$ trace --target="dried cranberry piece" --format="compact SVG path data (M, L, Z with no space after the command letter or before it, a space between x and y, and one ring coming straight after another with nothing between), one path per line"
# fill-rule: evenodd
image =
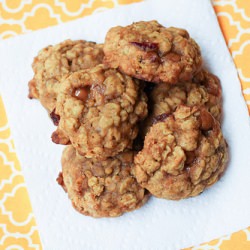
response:
M66 187L64 183L63 175L62 172L60 172L56 180L60 186L64 189L65 192L67 192Z
M158 45L157 43L145 42L131 42L131 44L139 48L144 51L153 51L158 49Z
M55 109L53 109L53 110L50 114L50 118L51 118L55 126L58 126L60 120L60 116L55 113Z
M153 118L153 124L164 121L168 116L169 118L169 114L165 113L162 114L157 116Z
M64 182L62 172L60 172L56 180L57 181L59 185L63 186L64 184Z

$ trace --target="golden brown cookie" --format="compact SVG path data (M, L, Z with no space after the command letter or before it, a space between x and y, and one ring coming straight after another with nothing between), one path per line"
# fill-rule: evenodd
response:
M213 117L207 110L196 107L179 106L173 114L166 117L164 121L158 122L151 127L149 132L146 136L143 150L138 153L135 158L135 175L140 185L148 190L157 197L162 198L176 200L198 195L206 188L216 183L224 171L228 160L228 154L227 143L223 137L219 123Z
M105 69L102 64L90 69L71 73L60 85L60 92L57 99L56 112L59 117L59 122L58 129L52 134L52 139L55 143L66 144L69 139L79 153L88 158L105 158L114 156L126 148L131 148L132 144L138 133L138 122L147 116L147 99L145 94L140 88L140 82L113 69Z
M68 146L64 151L62 157L62 174L59 175L58 182L64 188L72 202L74 208L83 214L94 217L115 217L138 208L142 206L148 199L148 192L143 188L141 188L132 174L133 157L134 155L132 151L124 152L112 158L101 161L94 159L88 159L77 154L75 149L71 146Z
M220 82L218 78L214 75L205 70L201 70L194 78L192 82L178 83L174 85L160 84L156 84L148 94L150 103L150 111L149 116L146 120L142 125L145 134L149 129L152 124L163 118L167 115L171 113L180 105L186 105L190 107L195 106L205 107L214 117L216 120L221 121L222 111L222 92Z
M67 40L63 42L53 46L49 46L41 50L38 55L34 60L32 66L34 73L34 77L29 83L29 98L35 98L39 99L42 105L51 113L55 107L56 98L60 87L60 82L63 76L66 74L95 66L98 64L102 63L103 55L103 45L98 45L93 42L89 42L82 40L73 41Z
M118 26L110 29L106 36L104 47L105 58L104 62L113 68L117 68L121 71L133 77L152 82L161 83L170 83L174 84L178 82L191 80L194 74L200 69L202 62L201 55L199 47L194 40L190 38L187 31L179 28L169 27L171 28L166 28L156 21L141 22L137 22L125 27Z

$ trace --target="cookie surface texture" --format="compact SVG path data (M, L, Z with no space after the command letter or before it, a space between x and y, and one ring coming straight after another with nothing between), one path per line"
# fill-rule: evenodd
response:
M53 46L49 46L41 50L38 55L34 60L32 66L34 73L34 77L29 83L29 97L39 99L42 105L51 113L55 107L55 103L60 86L60 82L63 76L71 72L74 72L79 70L93 67L98 64L102 63L103 55L103 45L100 45L93 42L89 42L82 40L78 40L74 41L70 40L67 40L63 42Z
M110 29L106 36L104 47L105 58L104 62L113 68L117 68L124 73L136 78L152 82L161 83L161 82L174 84L180 81L187 81L191 79L196 72L200 69L202 62L201 55L199 47L193 39L189 37L188 31L178 28L171 27L167 29L156 21L150 21L146 22L142 21L141 22L137 22L125 27L118 26Z
M52 139L55 143L64 144L68 139L80 154L88 158L105 158L113 156L127 148L131 148L132 144L138 133L138 122L147 116L147 99L145 94L140 88L140 82L113 69L106 69L102 64L90 69L76 72L69 75L61 84L61 91L57 98L56 113L60 118L58 129L52 134Z
M135 174L138 182L155 196L161 198L176 200L198 195L206 188L216 183L224 171L228 160L228 153L227 144L222 134L219 124L207 110L196 107L179 106L173 114L166 117L164 121L159 122L153 125L146 136L143 150L138 153L135 158Z
M197 106L203 107L207 109L214 117L214 118L220 122L222 117L222 92L220 82L218 78L214 75L202 69L195 77L191 82L178 83L174 85L160 84L155 84L152 89L148 95L149 99L149 115L143 125L144 135L147 132L152 124L158 120L162 119L167 114L174 112L176 108L180 105L186 105L190 107Z
M115 217L138 208L142 206L148 199L148 194L145 189L140 187L132 175L132 169L134 153L130 151L121 153L115 157L100 161L102 162L92 159L88 159L77 154L75 150L72 146L67 146L62 155L62 172L58 177L59 182L67 192L72 204L80 213L94 217Z

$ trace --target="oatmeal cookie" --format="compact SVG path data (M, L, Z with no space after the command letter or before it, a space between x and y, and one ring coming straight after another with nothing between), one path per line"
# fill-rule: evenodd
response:
M143 150L138 153L135 158L135 175L140 185L148 190L154 195L161 198L176 200L198 195L206 188L216 183L224 171L228 160L228 153L227 144L222 134L219 123L213 117L206 109L197 107L190 107L180 105L173 114L166 117L164 121L158 122L151 127L149 132L146 136Z
M147 115L147 99L145 94L140 88L140 84L139 80L133 79L131 77L124 75L113 69L106 69L103 65L99 65L93 68L72 73L60 84L61 89L57 99L56 114L60 117L58 128L52 135L52 139L55 143L64 144L69 139L78 152L88 158L96 157L97 158L104 158L113 156L127 148L131 148L132 144L138 133L138 122L144 119Z
M93 42L89 42L82 40L73 41L67 40L54 46L49 46L41 50L38 55L34 60L32 66L34 73L34 77L29 83L29 98L35 98L39 99L43 106L50 112L55 108L56 99L60 84L60 81L63 76L68 73L78 71L78 70L90 68L102 63L103 55L103 45L98 45Z
M213 115L216 120L221 121L222 111L222 92L220 82L218 78L204 69L197 74L191 82L179 83L174 85L160 84L156 84L152 89L148 95L150 102L150 108L151 108L149 116L143 125L144 135L147 132L152 124L168 114L172 113L179 105L196 106L200 106L204 107Z
M191 79L196 72L200 69L202 63L201 54L199 47L194 40L190 38L187 31L179 28L169 27L171 28L166 28L156 21L141 22L137 22L125 27L118 26L110 29L106 36L104 47L104 53L105 55L104 62L113 68L117 68L126 74L147 81L159 83L169 83L174 84L180 81L187 81Z
M88 159L82 156L78 155L76 151L72 146L68 146L64 151L62 157L62 172L58 178L58 183L63 186L76 210L85 215L96 217L115 217L138 208L142 206L147 200L149 195L147 191L139 186L132 174L133 157L134 155L132 151L124 152L112 158L101 161L94 159Z

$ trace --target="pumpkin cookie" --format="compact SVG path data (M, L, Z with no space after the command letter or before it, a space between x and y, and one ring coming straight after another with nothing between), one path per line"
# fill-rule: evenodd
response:
M131 148L132 144L138 133L138 123L147 116L147 97L141 89L139 81L128 76L124 75L113 69L106 69L103 65L99 65L93 68L72 73L60 84L60 92L57 99L55 115L59 116L58 129L52 134L52 139L55 143L66 144L68 139L80 154L88 158L107 158L115 155L127 148Z
M141 22L137 22L125 27L118 26L110 29L106 36L104 47L104 51L105 55L104 62L113 68L117 68L121 71L133 77L152 82L161 83L161 82L174 84L178 82L191 80L194 74L200 69L202 62L201 55L199 47L194 40L190 38L187 31L179 28L169 27L171 28L166 28L156 21Z
M97 44L93 42L89 42L82 40L73 41L67 40L54 46L49 46L41 50L38 55L34 60L32 66L34 73L34 77L29 83L29 98L34 98L39 99L42 105L51 113L55 107L55 103L60 86L60 82L63 76L69 73L88 68L95 66L98 64L102 63L103 55L102 45Z
M94 217L115 217L138 208L142 206L148 199L148 192L138 184L132 174L133 157L134 155L132 151L124 152L112 158L101 161L94 159L88 159L82 156L78 155L76 151L72 146L68 146L63 152L62 161L62 173L58 176L58 181L63 187L68 194L75 209L83 214Z
M210 73L205 70L202 70L197 74L191 82L179 83L174 85L160 84L150 85L151 89L148 93L150 110L149 113L149 117L144 121L142 125L142 129L145 135L154 122L156 122L161 119L168 114L174 112L176 108L180 105L186 105L190 107L194 106L198 106L206 108L214 117L216 120L221 121L222 113L222 92L220 82L218 78L214 75Z
M167 116L159 122L153 125L146 136L143 150L138 153L135 158L135 175L140 185L148 190L157 197L162 198L176 200L198 195L206 188L216 183L224 171L228 160L228 153L227 144L222 134L219 124L207 110L203 108L195 107L179 106L175 112L171 115Z

